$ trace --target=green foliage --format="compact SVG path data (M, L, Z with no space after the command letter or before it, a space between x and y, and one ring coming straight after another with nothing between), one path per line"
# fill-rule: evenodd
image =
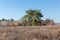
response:
M6 21L7 20L3 18L2 21Z
M15 20L11 18L10 22L11 21L13 21Z
M26 10L26 16L25 14L22 18L22 21L24 24L30 26L28 25L33 26L37 25L36 24L35 20L36 21L40 21L41 19L42 16L43 18L42 12L41 14L40 10L36 10L28 9L30 10Z

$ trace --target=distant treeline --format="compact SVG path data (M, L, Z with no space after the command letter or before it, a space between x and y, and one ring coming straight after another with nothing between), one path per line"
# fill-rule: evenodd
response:
M13 18L9 19L2 18L1 20L0 18L0 21L14 21L14 19Z
M0 26L33 26L31 25L27 25L27 21L26 23L22 23L24 22L20 20L15 21L17 20L9 20L3 19L5 20L0 20ZM46 20L34 21L36 22L35 26L45 26L50 25L54 25L54 21L50 19L46 19Z

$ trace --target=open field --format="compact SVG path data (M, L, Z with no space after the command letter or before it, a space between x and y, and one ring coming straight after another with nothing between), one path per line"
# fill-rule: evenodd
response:
M45 26L47 27L43 26L31 26L33 27L29 26L22 26L20 27L0 27L0 40L60 40L60 28L59 27L51 26Z

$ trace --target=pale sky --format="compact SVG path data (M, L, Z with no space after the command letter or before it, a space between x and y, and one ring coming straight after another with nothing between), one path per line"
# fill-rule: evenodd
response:
M49 18L54 20L56 22L60 22L60 0L0 0L0 19L4 18L7 19L11 19L12 18L16 20L21 19L22 16L25 15L25 10L27 10L31 8L32 9L37 9L41 10L42 14L44 15L43 19Z

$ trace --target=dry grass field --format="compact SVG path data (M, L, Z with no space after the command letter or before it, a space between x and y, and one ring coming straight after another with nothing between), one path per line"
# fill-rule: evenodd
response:
M60 27L50 26L22 26L18 27L0 27L0 40L60 40Z

